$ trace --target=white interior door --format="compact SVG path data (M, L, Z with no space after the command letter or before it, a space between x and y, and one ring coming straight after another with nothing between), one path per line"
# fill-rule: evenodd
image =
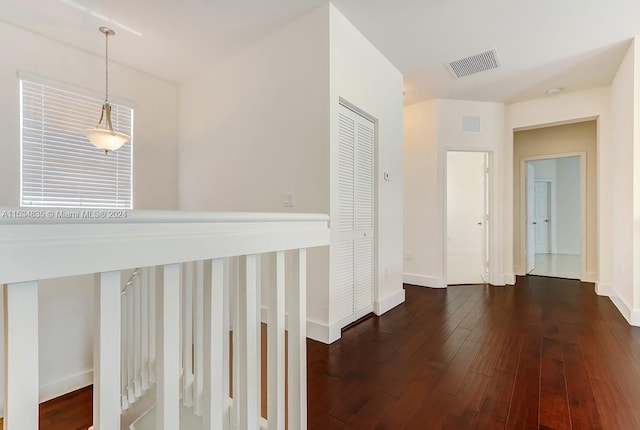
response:
M536 180L534 186L534 216L533 218L535 242L535 253L540 254L550 253L550 182L546 181Z
M374 217L375 199L374 178L375 130L374 123L348 108L340 104L338 123L339 127L338 164L338 213L334 228L335 244L333 248L336 285L337 319L344 325L359 318L373 310L374 262Z
M527 268L526 272L529 273L534 270L535 264L535 232L534 215L535 173L535 169L531 162L527 162L526 181L527 186L526 191L527 227L526 243L527 257Z
M460 284L483 283L487 281L487 256L486 251L487 231L487 192L488 186L487 173L488 154L481 152L457 152L449 151L447 157L447 284Z

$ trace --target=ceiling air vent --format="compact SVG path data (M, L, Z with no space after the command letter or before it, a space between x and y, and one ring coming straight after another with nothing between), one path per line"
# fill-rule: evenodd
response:
M486 51L464 58L444 64L454 78L459 78L479 73L485 71L500 68L500 63L496 48Z

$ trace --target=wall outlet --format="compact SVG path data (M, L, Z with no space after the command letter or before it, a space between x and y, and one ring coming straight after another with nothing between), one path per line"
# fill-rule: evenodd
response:
M287 192L288 193L284 193L283 204L284 207L293 207L295 206L294 197L293 193Z
M413 254L410 252L405 252L405 261L412 261L413 259Z

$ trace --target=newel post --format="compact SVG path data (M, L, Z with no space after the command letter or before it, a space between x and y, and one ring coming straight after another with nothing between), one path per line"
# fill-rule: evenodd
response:
M120 427L121 404L120 400L121 360L121 271L100 273L96 278L94 298L94 379L93 396L94 400L93 413L94 430L112 430Z
M38 348L38 285L36 281L4 285L4 353L5 357L4 418L4 430L38 430L39 377Z

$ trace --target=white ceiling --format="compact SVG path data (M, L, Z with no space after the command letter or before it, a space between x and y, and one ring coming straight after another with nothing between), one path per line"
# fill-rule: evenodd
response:
M572 91L610 83L632 37L640 34L640 0L333 0L334 5L405 75L405 103L412 103L437 97L477 100L510 102L542 97L547 89L557 87ZM192 76L205 64L215 63L286 22L328 2L321 0L0 0L0 20L13 24L98 55L103 56L103 38L96 28L102 25L110 26L118 33L109 46L111 59L173 82L179 82ZM442 64L492 48L497 49L502 65L501 69L454 80Z

